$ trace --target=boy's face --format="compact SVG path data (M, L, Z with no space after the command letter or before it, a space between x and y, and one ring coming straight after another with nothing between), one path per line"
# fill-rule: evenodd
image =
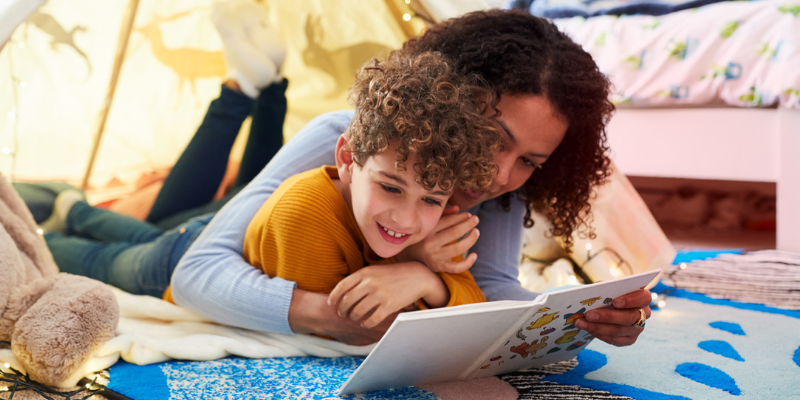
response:
M451 193L436 187L429 191L415 182L418 174L414 172L412 167L417 160L412 155L406 163L407 171L398 171L395 167L397 153L391 145L383 152L368 157L363 166L356 164L350 155L344 134L337 148L337 164L341 181L349 186L349 196L345 194L345 199L353 212L357 223L368 244L379 257L386 258L394 256L405 248L422 240L435 228Z

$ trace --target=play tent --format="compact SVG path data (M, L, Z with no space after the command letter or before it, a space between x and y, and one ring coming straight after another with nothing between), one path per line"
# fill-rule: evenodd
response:
M125 195L154 171L163 171L173 164L199 124L210 101L216 97L226 72L220 39L209 18L211 0L50 0L18 27L0 55L0 171L15 181L62 181L81 187L94 160L86 184L90 201L97 202ZM288 50L283 72L290 81L288 93L289 110L284 131L287 140L318 113L349 107L345 97L356 69L371 57L400 46L409 37L424 31L424 22L404 0L305 0L263 2L273 24L281 31ZM114 63L121 59L117 76ZM126 47L124 54L116 54L121 47Z

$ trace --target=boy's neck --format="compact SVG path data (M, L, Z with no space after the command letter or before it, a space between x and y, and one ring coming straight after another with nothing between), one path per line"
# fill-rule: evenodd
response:
M347 206L351 213L353 212L352 202L351 197L350 185L343 182L338 177L331 177L332 182L337 189L344 200Z

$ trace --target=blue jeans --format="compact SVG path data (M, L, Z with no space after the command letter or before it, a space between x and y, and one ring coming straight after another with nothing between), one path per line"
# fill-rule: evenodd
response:
M212 218L213 214L198 217L167 231L163 231L154 225L91 206L84 202L78 202L71 208L66 220L67 236L50 232L44 237L57 264L62 272L85 276L107 283L131 293L160 297L169 285L172 273L179 260Z
M283 144L283 124L286 111L285 93L288 83L285 79L264 89L255 102L243 94L232 91L223 85L219 98L212 102L202 123L170 173L163 186L146 222L92 207L84 202L78 202L70 210L65 221L66 235L51 233L45 235L48 246L61 271L93 278L131 293L160 297L169 285L172 274L179 260L217 211L262 169ZM242 123L250 113L253 117L250 133L236 183L237 188L221 200L211 202L224 175L231 149Z

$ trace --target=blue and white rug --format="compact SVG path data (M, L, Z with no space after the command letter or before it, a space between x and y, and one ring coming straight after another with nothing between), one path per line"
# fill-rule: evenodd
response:
M653 292L669 291L665 306L654 311L645 331L633 347L618 348L595 340L573 361L543 368L519 372L499 377L522 399L546 399L556 397L594 399L628 397L638 399L769 399L800 398L800 312L713 298L660 285ZM228 358L209 362L172 362L143 366L120 363L111 368L111 389L136 400L181 399L336 399L337 390L364 359L360 358L321 359L317 358L247 359ZM451 391L431 391L411 387L357 395L356 399L455 399Z

